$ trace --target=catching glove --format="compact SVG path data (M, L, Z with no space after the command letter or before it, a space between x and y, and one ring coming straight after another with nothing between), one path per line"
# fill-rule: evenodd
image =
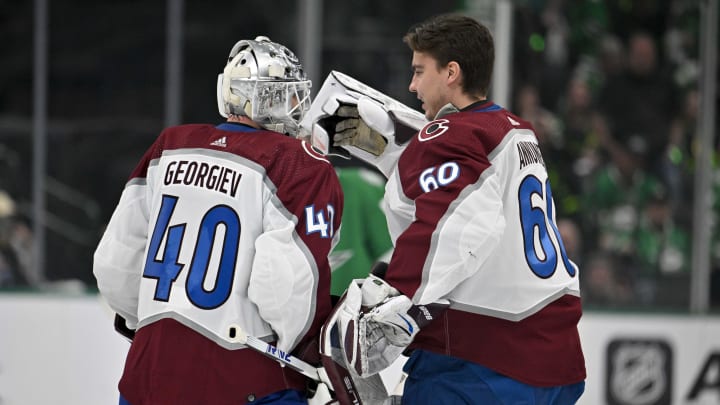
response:
M370 128L359 116L357 108L353 106L341 106L336 113L338 116L344 118L335 126L335 135L333 139L333 146L354 146L376 156L381 155L387 145L387 140L379 133Z
M349 76L337 71L332 71L327 77L314 99L311 107L300 122L300 136L308 139L311 144L323 153L341 156L347 158L351 155L379 169L388 178L407 143L428 121L423 114ZM358 121L350 121L337 128L337 124L347 119L354 119ZM340 106L351 106L349 110L338 113ZM333 139L337 131L342 133L338 139ZM357 105L356 112L351 108Z
M422 328L438 316L447 308L448 304L414 305L406 295L399 295L391 298L365 313L361 312L354 320L357 326L353 328L352 322L345 325L349 327L344 332L344 348L347 362L352 370L362 377L367 377L382 371L396 361Z
M360 302L361 304L360 280L354 280L342 296L330 316L321 329L320 346L323 367L334 388L336 398L340 404L357 404L359 398L363 404L386 404L389 396L381 375L375 374L366 378L360 378L357 372L351 372L352 368L346 359L356 356L353 343L357 340L357 328L359 316L362 312Z

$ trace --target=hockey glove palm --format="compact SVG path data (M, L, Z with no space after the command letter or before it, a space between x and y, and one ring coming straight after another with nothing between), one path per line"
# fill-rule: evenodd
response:
M382 154L387 144L387 140L379 133L371 128L360 118L356 107L352 106L341 106L337 112L337 116L345 118L336 125L333 146L354 146L376 156L378 156Z
M408 297L404 295L400 295L395 297L390 298L382 304L374 308L362 318L366 325L369 340L375 340L375 343L383 340L387 341L386 345L398 346L404 348L410 344L419 330L417 322L408 313L412 307L412 303Z

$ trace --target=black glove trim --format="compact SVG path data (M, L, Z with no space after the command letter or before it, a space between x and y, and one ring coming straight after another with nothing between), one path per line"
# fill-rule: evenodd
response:
M422 305L413 305L407 312L408 315L413 318L420 329L424 327L434 320L441 316L449 306L449 304L442 304L432 303L434 304Z

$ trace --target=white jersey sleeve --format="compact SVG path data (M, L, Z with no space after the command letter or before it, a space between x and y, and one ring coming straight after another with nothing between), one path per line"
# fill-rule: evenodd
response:
M149 216L149 211L147 203L147 190L144 180L136 180L128 183L122 194L117 207L94 254L94 271L98 284L99 289L111 309L125 318L128 326L133 329L137 327L138 319L138 300L139 290L145 258L144 254L147 237L147 224Z

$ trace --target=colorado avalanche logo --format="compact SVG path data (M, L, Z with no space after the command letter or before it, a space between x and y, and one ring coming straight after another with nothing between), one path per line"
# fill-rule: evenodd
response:
M422 142L430 140L439 136L445 133L449 128L446 124L450 122L446 119L440 119L431 122L426 125L418 134L418 140Z

